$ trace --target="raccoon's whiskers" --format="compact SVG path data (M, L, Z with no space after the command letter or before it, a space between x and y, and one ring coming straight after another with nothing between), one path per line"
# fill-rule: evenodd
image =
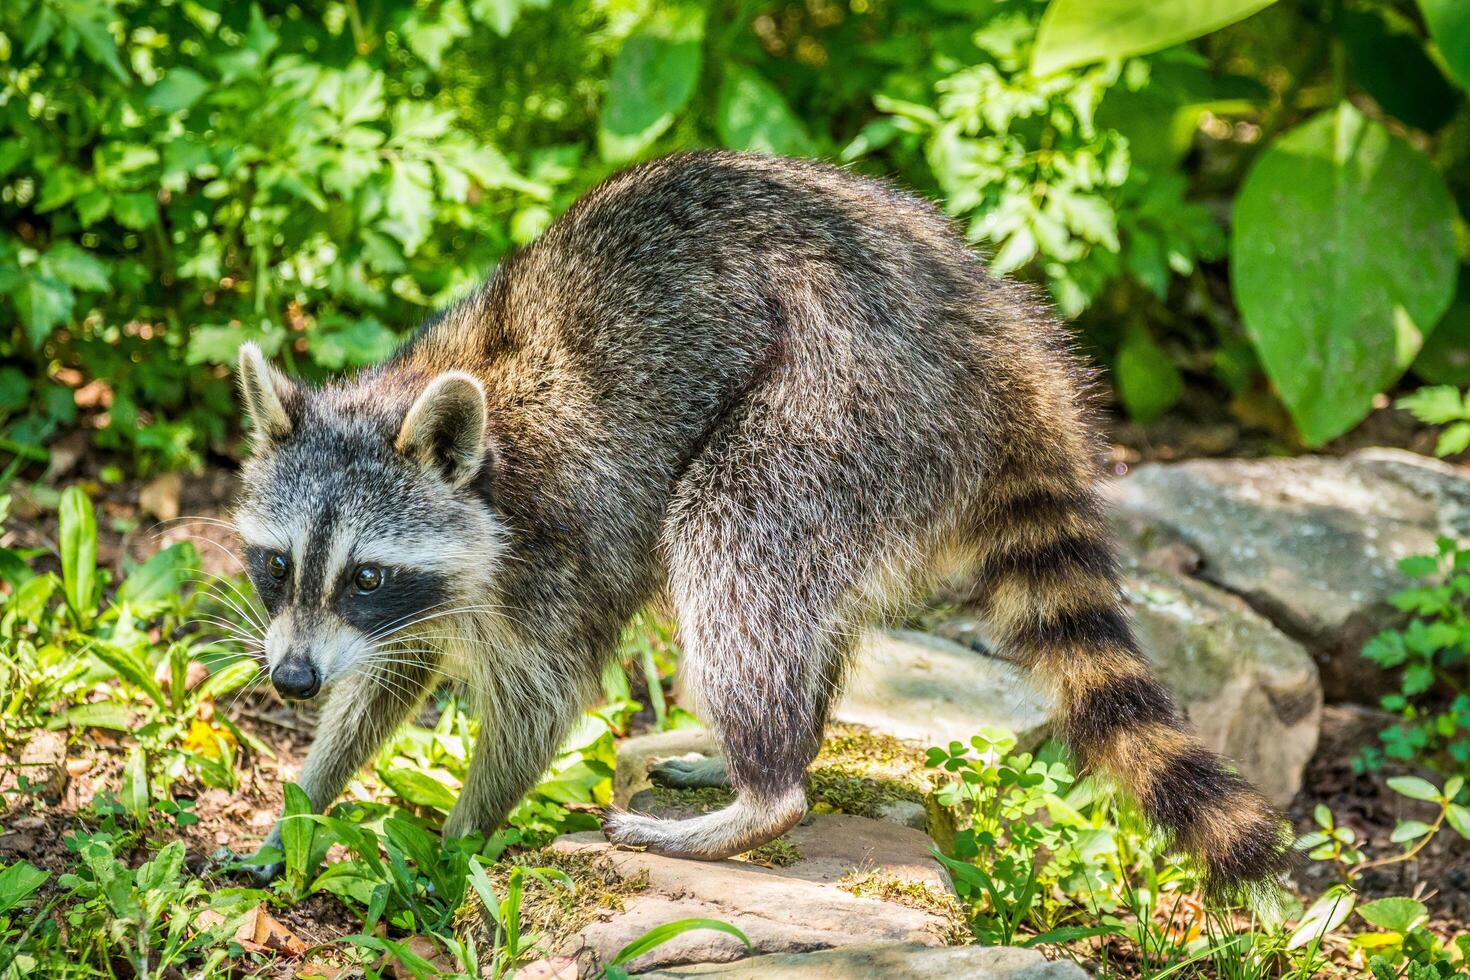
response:
M403 633L423 623L449 616L477 612L487 612L503 614L504 606L489 604L476 604L445 609L423 615L413 614L400 618L409 622L393 622L377 629L365 638L371 643L387 638L387 642L392 642L391 636Z

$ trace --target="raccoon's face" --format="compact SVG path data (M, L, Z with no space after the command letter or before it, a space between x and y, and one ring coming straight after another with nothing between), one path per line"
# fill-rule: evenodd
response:
M425 626L454 609L483 602L504 539L500 522L475 483L485 465L485 400L479 381L458 371L441 374L418 391L389 392L352 388L303 389L269 367L253 344L241 351L239 377L254 436L254 454L246 466L236 522L243 539L246 568L271 620L265 635L265 656L273 684L285 698L307 698L355 671L370 671L404 654L384 647L408 631Z

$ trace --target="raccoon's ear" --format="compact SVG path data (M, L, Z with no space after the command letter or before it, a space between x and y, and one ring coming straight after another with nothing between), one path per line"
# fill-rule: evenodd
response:
M438 375L420 395L409 410L401 426L395 444L397 450L427 468L433 469L455 488L463 486L480 470L485 460L486 402L483 388L479 380L464 372L452 371Z
M291 434L293 423L285 405L295 395L295 385L283 374L268 364L260 348L255 343L245 343L240 346L237 373L245 409L258 442L262 444L284 439Z

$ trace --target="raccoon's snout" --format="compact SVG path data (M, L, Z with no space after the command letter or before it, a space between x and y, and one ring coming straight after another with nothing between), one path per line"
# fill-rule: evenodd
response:
M270 671L272 683L283 698L305 700L314 697L321 689L321 679L319 673L309 659L303 655L288 655Z

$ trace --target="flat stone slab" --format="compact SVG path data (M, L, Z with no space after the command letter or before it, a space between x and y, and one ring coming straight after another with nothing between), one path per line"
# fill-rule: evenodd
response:
M865 634L855 655L845 695L834 712L835 720L866 726L882 733L928 746L946 746L952 741L967 742L985 725L1009 728L1024 743L1034 740L1047 721L1048 707L1040 693L1025 682L1021 671L1011 664L943 637L915 631L884 631Z
M870 944L809 953L764 955L730 964L705 964L652 971L643 976L665 980L686 977L716 977L722 980L766 980L779 977L794 980L886 980L890 978L921 980L1085 980L1087 973L1075 964L1065 960L1049 961L1038 951L1009 947L972 946L940 948L911 944Z
M1341 458L1312 457L1260 460L1195 460L1174 464L1144 464L1110 487L1117 524L1124 539L1143 557L1183 546L1193 553L1193 574L1244 599L1277 627L1305 645L1318 662L1329 699L1372 701L1376 692L1373 667L1358 655L1367 638L1402 618L1389 599L1412 583L1395 567L1401 558L1433 552L1437 536L1470 537L1470 482L1458 467L1403 451L1372 448Z
M709 929L686 933L634 961L631 972L693 964L729 962L758 954L801 952L871 943L902 943L917 946L942 946L956 935L956 919L939 911L880 898L859 896L843 889L843 883L865 873L918 887L941 902L949 900L948 879L929 854L930 838L918 831L879 821L839 814L816 814L785 836L801 857L788 867L765 867L743 860L701 862L612 847L597 833L574 834L556 841L553 850L606 855L623 878L647 877L647 888L624 898L622 911L611 910L584 928L557 952L580 955L584 970L605 964L617 951L650 928L683 918L704 917L729 922L751 939L753 954L732 936Z

